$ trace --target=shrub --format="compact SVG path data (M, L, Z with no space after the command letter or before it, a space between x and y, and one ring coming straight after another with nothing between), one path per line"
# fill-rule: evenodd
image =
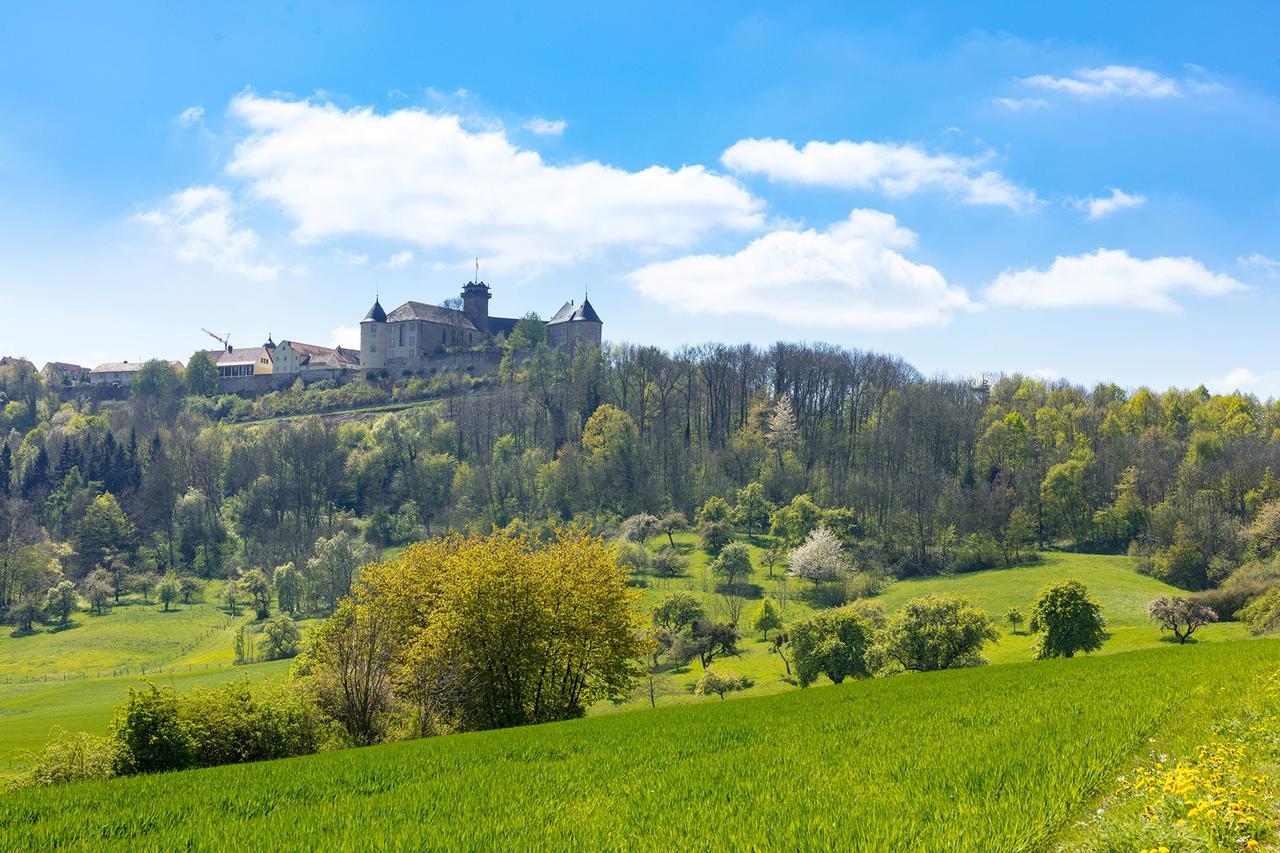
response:
M701 543L703 550L711 556L717 556L724 547L731 543L733 538L732 529L727 521L704 522L700 527Z
M161 689L150 683L147 689L129 688L129 698L117 710L111 726L111 734L119 747L117 771L122 774L144 773L182 769L193 765L193 748L180 716L178 701L172 689Z
M743 689L746 685L746 680L738 675L713 668L708 668L701 676L695 687L695 693L703 696L716 695L723 701L725 693Z
M1280 631L1280 587L1276 587L1254 599L1238 613L1239 618L1247 624L1253 634L1258 635Z
M118 763L118 747L113 738L94 736L83 732L69 733L56 728L51 740L40 754L30 756L30 768L13 782L13 788L41 787L72 782L110 778L115 774Z

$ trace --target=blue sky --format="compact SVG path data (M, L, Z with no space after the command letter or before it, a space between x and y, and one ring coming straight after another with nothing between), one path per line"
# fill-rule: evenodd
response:
M1271 3L938 4L901 8L648 4L640 14L612 4L423 9L421 5L249 4L195 12L163 4L99 4L49 14L33 3L7 10L0 48L0 351L85 363L156 356L186 358L213 328L244 344L282 337L325 344L349 337L376 292L386 305L453 297L478 256L498 314L549 313L587 289L611 339L671 346L708 341L816 340L898 353L928 373L1026 372L1135 386L1198 385L1280 395L1275 323L1280 314L1280 185L1275 164L1280 125L1279 13Z

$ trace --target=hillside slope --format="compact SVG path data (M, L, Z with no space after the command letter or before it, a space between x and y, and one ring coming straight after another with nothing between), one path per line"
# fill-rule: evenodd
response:
M1161 745L1193 742L1214 718L1234 709L1243 692L1280 664L1280 642L1267 640L1160 648L1148 651L890 678L765 697L390 745L283 761L12 793L0 798L0 849L69 846L139 848L444 846L603 847L805 846L928 849L953 846L992 850L1036 847L1052 839L1126 768L1153 737Z

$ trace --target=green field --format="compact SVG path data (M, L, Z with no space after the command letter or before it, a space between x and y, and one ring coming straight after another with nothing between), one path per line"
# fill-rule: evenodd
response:
M233 667L235 633L253 618L249 611L233 617L211 602L217 601L218 583L214 581L205 592L205 599L164 612L160 605L131 598L100 616L85 612L77 613L70 629L41 629L31 635L0 635L0 780L23 769L27 753L41 750L55 727L102 734L130 687L141 684L143 678L180 689L216 685L241 676L255 680L287 672L288 660ZM301 621L304 630L311 622Z
M1136 572L1126 557L1047 552L1040 563L1018 567L894 582L872 600L891 613L913 597L946 592L967 598L1000 624L1000 641L985 648L984 655L991 663L1023 661L1032 658L1034 637L1026 633L1014 634L1003 620L1010 607L1016 607L1029 617L1031 605L1042 588L1052 582L1072 578L1081 580L1101 604L1110 635L1100 653L1110 653L1163 646L1172 639L1147 617L1147 603L1159 596L1187 594L1183 591ZM760 565L761 543L749 540L755 570L747 585L758 597L747 600L741 625L744 636L737 656L718 659L713 665L750 679L752 686L737 695L760 696L791 689L782 661L768 651L770 646L749 628L760 595L773 595L782 602L784 621L789 623L814 612L807 599L812 583L783 577L778 567L772 579ZM647 613L670 592L683 591L699 597L710 616L725 619L725 597L716 590L716 582L707 569L708 557L697 545L697 536L685 533L674 538L691 565L683 578L650 581L642 590L641 606ZM661 705L706 701L692 692L703 670L696 659L687 667L672 672L663 680ZM1233 622L1205 626L1193 638L1201 642L1245 638L1249 633L1243 625ZM606 712L620 706L606 702L592 709L594 713ZM648 543L654 548L666 543L665 537L657 537ZM638 698L620 707L630 707L642 700Z
M957 849L1028 850L1050 845L1148 748L1184 749L1204 736L1213 720L1232 711L1250 686L1280 665L1280 641L1262 640L1160 648L1138 652L904 676L796 691L750 701L724 702L380 746L297 759L11 793L0 798L0 849L75 847L134 849L449 847L615 848L802 847L885 849Z
M27 753L41 749L54 727L103 733L115 709L145 667L150 678L183 689L243 676L254 678L283 673L288 665L280 663L231 668L235 630L251 618L246 613L234 619L210 602L217 602L216 583L200 601L164 614L158 605L133 601L102 616L78 613L73 628L18 637L0 635L0 778L21 770ZM1069 577L1081 579L1102 604L1112 634L1102 653L1165 646L1168 640L1146 616L1146 603L1156 596L1179 593L1173 588L1134 572L1126 558L1049 552L1043 562L1031 566L894 583L875 599L891 611L913 597L943 591L965 596L998 620L1013 605L1026 611L1045 583ZM738 656L717 659L713 665L750 679L751 686L735 696L763 696L794 690L781 661L748 626L758 599L748 599L742 616L744 635ZM647 611L669 593L680 589L697 595L712 616L725 619L725 602L707 568L707 559L691 533L675 537L691 564L684 578L651 581L641 589L641 607ZM772 579L759 565L760 547L750 545L757 568L749 582L757 595L773 595L783 602L784 619L789 622L812 613L805 582L784 579L779 568ZM698 661L664 674L658 683L659 706L713 702L692 692L703 670ZM995 663L1030 659L1032 636L1014 635L1003 625L1000 643L988 646L985 655ZM1216 641L1246 636L1244 627L1234 622L1202 628L1196 639ZM648 706L648 699L638 694L624 702L603 702L590 709L592 716ZM79 678L79 674L124 672L131 677Z

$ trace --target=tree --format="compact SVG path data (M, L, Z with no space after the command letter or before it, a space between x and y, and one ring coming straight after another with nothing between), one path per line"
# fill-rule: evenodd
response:
M707 668L703 673L695 687L695 693L702 696L717 695L723 701L725 693L741 689L746 685L743 678L735 674L713 668Z
M156 586L157 597L162 604L165 612L169 610L171 604L177 600L181 595L181 588L177 577L172 574L167 574Z
M280 611L289 614L296 613L301 607L303 584L302 576L292 561L276 567L273 579Z
M1162 596L1150 602L1148 608L1149 617L1158 622L1163 629L1172 631L1180 644L1184 644L1199 627L1219 620L1215 611L1203 604L1184 597L1166 597Z
M820 527L810 532L804 542L793 550L788 559L788 574L818 583L844 578L850 572L850 565L839 540L827 529Z
M52 618L56 618L62 627L67 627L70 623L71 617L79 605L80 600L74 583L69 580L63 580L48 590L43 607L44 612Z
M626 541L642 544L654 533L658 522L656 517L647 513L641 513L630 517L623 522L620 531L620 537Z
M723 548L732 542L733 536L731 525L724 521L703 523L700 527L701 543L704 551L711 556L717 556Z
M767 640L769 629L781 629L783 624L777 602L771 597L765 597L761 602L752 624L753 629L761 632L763 638Z
M197 396L212 397L219 392L218 371L212 360L205 351L199 350L190 358L185 369L183 379L189 394Z
M805 540L822 522L823 512L808 495L801 494L794 497L789 504L776 510L770 517L770 533L774 536L780 538L790 546L795 547Z
M293 619L286 613L281 613L267 621L263 627L263 632L267 639L267 660L273 660L290 657L297 654L301 637L301 633Z
M666 513L658 518L655 528L656 533L667 536L669 547L675 551L674 533L683 531L688 528L688 520L682 513L674 511Z
M1029 627L1031 631L1039 634L1036 646L1036 657L1040 659L1056 657L1072 657L1077 651L1088 652L1100 648L1106 636L1105 625L1100 605L1088 595L1086 587L1079 580L1069 580L1046 587L1040 594L1033 607Z
M373 550L366 544L358 541L344 530L330 537L317 539L314 548L314 555L307 563L307 573L313 589L321 590L330 608L336 607L338 600L349 593L359 567L373 559Z
M774 570L775 566L783 557L786 551L784 544L779 540L775 538L769 542L767 547L763 549L761 556L762 563L767 567L769 578L774 577Z
M825 674L838 685L847 677L864 677L870 674L865 657L873 635L873 628L863 613L852 605L818 612L807 619L794 623L788 633L788 644L793 652L797 681L803 688L812 684L820 674Z
M774 510L773 505L767 500L764 489L761 483L754 481L749 483L738 492L736 504L733 511L733 522L742 529L749 531L763 531L768 528L770 515Z
M731 520L732 512L728 503L722 498L718 496L713 496L704 503L697 516L699 526L727 522Z
M738 580L750 576L752 569L749 549L745 544L738 542L731 542L723 547L711 566L712 572L717 576L723 578L729 588L735 588Z
M677 632L700 620L704 620L706 615L700 600L694 595L684 592L677 592L667 596L653 611L653 624Z
M673 547L667 545L662 547L650 558L650 570L655 577L664 578L676 577L682 574L687 567L687 560L680 555Z
M1011 632L1017 634L1020 630L1022 625L1026 620L1021 610L1015 607L1009 609L1004 618L1010 626Z
M39 605L33 601L22 599L14 603L7 612L7 619L17 626L18 631L24 633L32 633L35 622L43 619L43 613Z
M1079 542L1087 536L1090 518L1085 490L1086 462L1080 459L1071 459L1054 466L1048 470L1041 487L1041 497L1046 525L1051 532L1057 535L1067 535Z
M264 572L260 569L252 569L241 577L239 581L239 586L250 599L255 609L257 620L265 619L269 616L271 599L273 592L271 585Z
M881 669L896 668L905 671L929 671L976 665L984 662L979 653L986 642L999 640L994 623L981 611L962 599L951 595L931 595L910 600L888 619L884 629L880 631L871 653Z
M135 533L134 527L125 515L114 495L108 491L94 499L79 522L75 525L73 537L79 562L86 573L94 567L109 564L109 555L132 550Z
M703 667L707 668L717 655L723 654L732 655L737 653L736 644L739 638L738 628L732 623L712 622L708 620L698 620L691 624L685 638L687 651L697 655Z
M547 543L519 530L508 529L485 536L453 536L414 544L395 561L368 566L349 604L355 625L385 619L387 678L395 672L394 695L415 713L420 732L444 728L472 730L580 717L594 701L630 695L643 671L639 663L648 648L634 606L636 597L605 541L580 530L561 530Z
M104 569L99 568L94 570L81 584L81 594L89 603L96 613L101 614L105 606L115 596L115 590L111 574Z
M196 578L190 575L183 575L178 578L179 589L183 604L189 605L191 601L191 597L200 590L201 586L200 581Z
M224 586L222 596L231 616L237 616L239 606L244 600L244 594L237 579L229 579Z

